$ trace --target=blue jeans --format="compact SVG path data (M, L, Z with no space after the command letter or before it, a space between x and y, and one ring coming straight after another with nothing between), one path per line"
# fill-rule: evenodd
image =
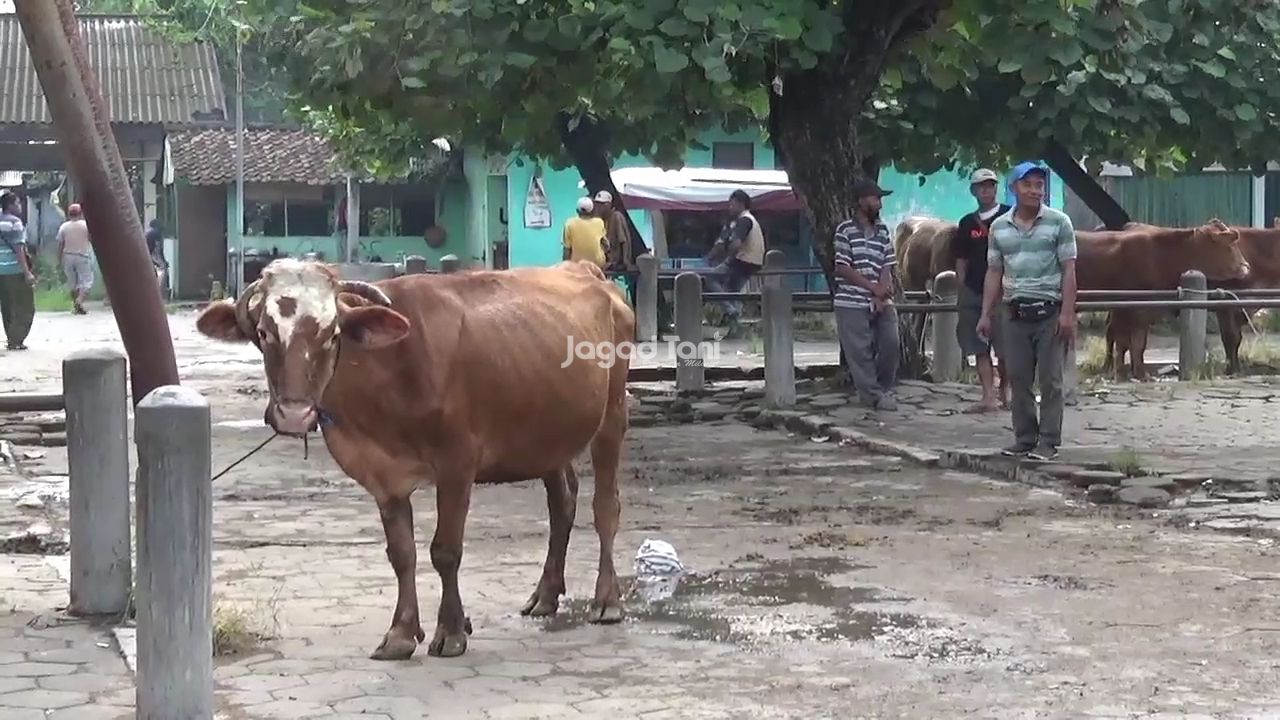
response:
M704 275L704 280L710 291L715 292L740 292L753 275L759 272L760 267L731 258L714 267L711 271ZM742 313L742 303L738 301L722 301L721 306L726 317L732 322L736 322Z

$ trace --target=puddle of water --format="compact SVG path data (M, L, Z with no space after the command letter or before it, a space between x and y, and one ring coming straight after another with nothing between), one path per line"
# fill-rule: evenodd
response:
M824 576L868 568L834 556L766 562L753 567L718 570L710 573L685 573L669 599L657 602L645 602L633 577L622 579L629 623L674 627L670 634L677 638L751 646L775 640L799 641L812 640L853 642L871 640L891 631L921 627L925 622L913 614L863 609L860 605L907 599L885 596L880 588L859 586L851 587L830 584ZM542 623L544 632L561 632L585 625L590 613L590 599L567 599L558 614ZM825 620L808 616L813 608L827 611Z

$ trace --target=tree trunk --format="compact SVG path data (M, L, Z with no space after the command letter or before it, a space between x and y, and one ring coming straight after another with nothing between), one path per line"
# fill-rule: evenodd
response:
M613 199L613 207L621 212L626 221L630 247L629 254L632 258L649 251L631 216L626 210L623 197L612 181L608 151L609 143L607 128L588 115L575 116L561 111L558 118L558 130L564 147L586 185L587 194L592 196L601 190L609 191ZM658 292L658 314L659 336L671 323L671 309L663 293ZM631 300L634 308L637 277L631 277L628 284L632 294Z

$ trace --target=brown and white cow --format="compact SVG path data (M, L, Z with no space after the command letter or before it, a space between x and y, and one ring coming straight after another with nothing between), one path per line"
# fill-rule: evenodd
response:
M1200 270L1210 282L1242 281L1249 276L1250 268L1238 244L1239 233L1215 219L1195 228L1168 228L1133 222L1118 231L1077 231L1078 260L1077 267L1078 287L1082 290L1172 290L1177 288L1182 274L1189 270ZM1125 352L1129 354L1131 376L1139 379L1145 376L1144 353L1150 326L1163 312L1140 310L1119 310L1111 313L1108 320L1106 364L1119 376Z
M556 613L564 587L565 556L576 510L578 483L571 462L589 447L595 475L593 510L600 549L592 622L618 622L624 613L612 553L620 512L617 472L628 422L626 383L630 358L619 356L613 364L569 351L570 342L621 346L634 338L634 315L618 289L589 263L567 262L554 267L404 276L371 284L340 280L327 265L286 259L274 261L237 301L209 305L196 322L202 334L226 341L255 343L262 351L270 394L265 421L281 434L299 437L319 427L336 463L371 494L378 506L386 538L386 552L398 582L398 598L390 626L373 659L408 659L425 637L419 621L412 495L421 485L435 485L437 520L429 555L443 585L437 625L427 653L447 657L464 654L471 625L463 609L458 583L465 523L474 484L507 483L540 478L546 487L551 535L542 576L521 613L538 617Z
M1232 227L1240 236L1239 246L1251 269L1249 277L1246 281L1210 282L1211 286L1220 287L1228 290L1255 288L1280 288L1280 218L1274 218L1272 228ZM1242 340L1244 327L1257 308L1235 308L1215 311L1218 319L1219 333L1225 352L1228 373L1235 374L1240 370L1239 350Z

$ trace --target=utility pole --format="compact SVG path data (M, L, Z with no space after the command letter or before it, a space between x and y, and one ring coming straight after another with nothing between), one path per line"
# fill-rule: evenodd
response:
M138 403L154 388L179 383L168 322L123 163L97 79L87 61L87 50L73 11L72 0L15 0L15 13L20 23L68 168L77 185L93 245L129 361L133 403Z
M243 77L242 62L242 41L240 28L237 22L236 29L236 174L235 199L237 216L235 232L236 244L235 262L232 270L235 274L233 281L228 284L234 288L235 298L240 296L244 282L244 223L245 207L244 203L245 167L244 146L245 142Z

